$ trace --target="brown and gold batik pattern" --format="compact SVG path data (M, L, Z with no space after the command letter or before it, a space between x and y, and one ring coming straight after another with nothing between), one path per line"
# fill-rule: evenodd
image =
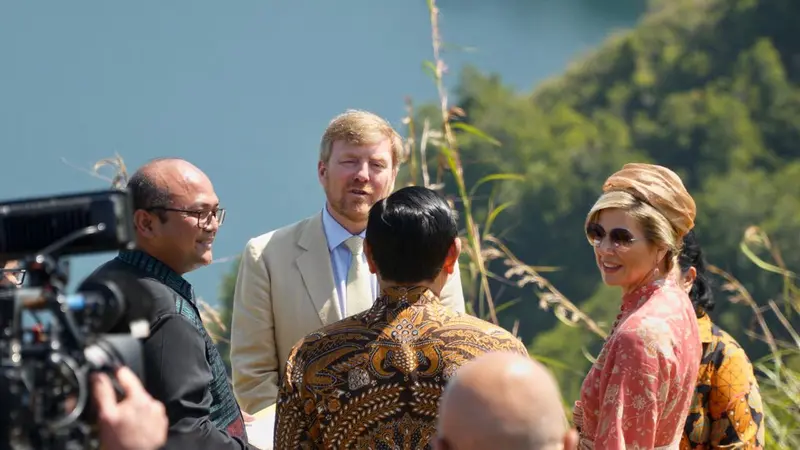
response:
M385 289L371 309L325 327L307 336L292 349L281 383L277 407L275 449L428 449L435 432L438 402L446 383L460 366L482 354L493 351L510 351L528 355L524 345L506 330L471 316L450 311L427 287Z

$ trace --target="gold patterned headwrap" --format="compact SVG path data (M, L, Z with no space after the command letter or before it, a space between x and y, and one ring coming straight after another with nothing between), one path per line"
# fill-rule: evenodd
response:
M658 165L638 163L625 164L622 169L610 176L603 185L603 192L623 191L648 204L661 213L670 223L678 234L680 240L693 228L696 215L696 204L685 188L683 183L679 176L669 169Z

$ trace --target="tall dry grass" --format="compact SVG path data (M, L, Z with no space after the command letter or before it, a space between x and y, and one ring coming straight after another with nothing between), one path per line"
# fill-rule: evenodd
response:
M458 120L468 114L460 108L451 104L444 83L447 67L442 55L443 41L439 23L440 11L435 0L427 0L431 30L432 60L424 63L433 79L438 96L438 127L432 129L431 120L424 117L419 125L411 100L407 100L407 115L403 121L407 125L406 156L409 167L409 184L419 184L435 190L444 190L448 175L455 187L459 208L464 227L462 235L462 280L465 286L465 294L471 313L499 325L497 310L510 306L512 302L497 305L490 284L492 279L534 289L540 300L542 309L552 309L559 319L571 325L581 323L600 336L605 336L605 332L541 275L541 268L524 264L491 232L492 226L503 211L511 207L511 203L496 203L496 198L492 195L486 203L486 219L481 223L477 222L473 201L477 188L488 183L522 181L522 174L506 173L495 173L482 178L468 187L464 175L457 131L501 147L501 143L480 129ZM508 270L502 275L491 273L486 266L493 260L501 260ZM510 331L517 333L520 321L516 321ZM435 161L431 167L428 161Z

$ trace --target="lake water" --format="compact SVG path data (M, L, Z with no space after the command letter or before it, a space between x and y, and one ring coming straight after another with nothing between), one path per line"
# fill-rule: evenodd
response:
M215 256L224 261L187 275L199 294L213 303L223 273L230 267L223 258L237 255L249 238L319 211L324 201L315 173L319 137L332 116L350 107L375 111L400 126L406 95L420 102L433 100L436 91L421 65L431 54L428 14L425 1L343 0L335 2L316 0L211 2L95 2L4 2L0 19L0 152L0 197L5 199L104 188L108 183L84 172L97 160L120 153L132 171L146 160L163 155L187 158L209 174L229 214L215 244ZM500 73L506 82L521 90L530 90L540 80L560 73L570 61L595 46L614 31L632 26L642 12L643 0L533 0L440 0L442 33L446 42L477 49L470 53L446 53L451 87L464 63L474 64L483 71ZM76 282L111 254L74 258L72 274Z

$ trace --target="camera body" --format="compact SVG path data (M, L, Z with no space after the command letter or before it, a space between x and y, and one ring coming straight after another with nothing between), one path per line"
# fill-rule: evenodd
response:
M90 379L93 372L104 371L110 373L121 365L129 366L141 379L144 370L140 339L147 336L149 325L146 321L129 323L130 334L103 335L126 317L126 295L112 281L85 284L78 293L69 295L64 291L68 281L68 256L133 248L132 203L125 190L109 190L31 199L0 202L0 261L18 261L16 270L24 274L24 284L0 286L0 406L0 448L50 450L94 448L98 445L95 438Z

